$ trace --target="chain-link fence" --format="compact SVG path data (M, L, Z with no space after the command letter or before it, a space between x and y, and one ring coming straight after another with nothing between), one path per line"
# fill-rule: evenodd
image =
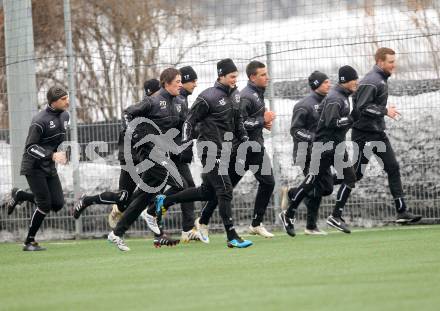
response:
M390 80L390 102L397 105L403 116L401 120L388 122L388 133L399 160L404 188L410 208L432 222L440 217L440 161L439 157L440 127L440 1L290 1L248 0L237 3L230 1L176 1L110 0L100 1L4 0L2 14L0 92L0 192L3 202L13 186L22 185L15 175L23 147L19 142L26 136L31 116L44 105L46 89L55 83L69 86L68 80L75 86L76 105L71 112L78 119L74 127L80 147L79 163L58 168L68 204L64 210L47 218L41 234L46 238L65 238L77 235L101 236L110 231L106 221L110 206L95 206L88 209L77 223L68 213L75 199L83 192L90 194L118 188L119 167L116 158L116 143L122 110L140 99L143 81L157 76L165 67L191 65L198 73L198 87L188 101L193 102L199 92L213 84L216 77L215 65L219 59L231 57L240 69L239 89L246 84L245 65L255 59L265 62L271 75L271 86L266 92L267 105L278 114L272 132L265 132L267 147L273 159L277 184L264 224L277 226L276 216L282 204L281 195L285 187L298 184L302 178L301 170L292 163L292 141L289 132L291 114L295 103L309 92L305 78L314 70L324 71L334 80L338 67L348 64L357 69L361 77L372 68L374 51L381 46L392 47L398 54L398 71ZM346 219L352 224L362 226L380 225L394 219L394 207L388 188L387 177L373 160L363 179L356 185L346 209ZM258 183L248 173L234 191L233 207L234 219L238 226L249 225ZM34 206L23 204L9 217L3 209L0 213L1 240L21 239L26 231ZM179 207L174 207L167 216L165 225L167 229L179 231L181 227ZM100 160L87 158L85 148L96 141L105 142L107 147L99 150ZM320 212L321 222L330 212L335 199L333 195L324 199ZM200 162L196 160L191 166L196 183L200 183ZM130 233L144 233L147 226L137 221ZM220 229L221 222L216 211L211 226ZM68 29L71 24L72 50L66 42ZM304 220L305 208L300 208L299 221ZM68 59L73 60L73 67L69 66Z

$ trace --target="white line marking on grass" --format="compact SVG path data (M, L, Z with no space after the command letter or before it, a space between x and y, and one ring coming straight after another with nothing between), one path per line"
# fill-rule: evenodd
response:
M76 245L81 243L78 242L47 242L48 244L55 245Z
M375 228L355 229L351 232L360 232L379 231L389 231L408 230L414 230L427 229L431 229L435 226L427 225L410 225L408 226L404 226L388 227L390 228L385 227Z
M352 229L352 234L355 233L373 232L384 231L389 231L410 230L431 229L436 227L440 229L440 226L430 225L411 225L407 226L385 227L368 228L360 229ZM329 234L336 234L350 236L350 234L345 234L340 231L332 228L330 228L334 230L329 231L325 231ZM254 236L255 238L255 235L245 234L244 233L240 235L243 237L249 237ZM275 237L279 236L283 236L287 234L283 233L285 234L279 233L281 234L275 234ZM305 235L304 232L297 232L297 235ZM321 237L325 238L325 235Z

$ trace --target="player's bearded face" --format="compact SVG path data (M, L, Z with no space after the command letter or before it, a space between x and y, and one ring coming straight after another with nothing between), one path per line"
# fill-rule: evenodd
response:
M384 61L379 61L379 67L381 67L386 73L391 74L395 71L396 66L395 55L391 55L387 54Z
M67 95L62 97L56 101L51 103L52 108L59 110L67 110L69 107L69 96Z

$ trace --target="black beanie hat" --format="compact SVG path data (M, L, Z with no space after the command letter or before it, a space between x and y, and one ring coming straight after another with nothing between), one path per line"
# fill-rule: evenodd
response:
M339 70L339 83L345 83L349 82L353 80L357 80L358 79L358 75L356 71L353 67L346 65L344 66L342 66Z
M180 73L181 71L182 83L190 82L195 80L198 79L197 75L193 68L190 66L186 66L179 69Z
M238 71L238 70L232 59L228 58L222 60L217 63L217 72L219 77L222 76L224 76L228 74L233 72Z
M49 105L53 102L54 102L63 97L67 95L68 95L67 91L63 88L59 86L53 86L48 90L47 94L47 98Z
M144 89L146 96L150 96L156 92L160 89L160 84L159 80L155 79L151 79L144 82Z
M309 77L308 79L309 85L310 86L312 90L316 90L325 80L329 79L329 78L326 74L319 71L314 71Z

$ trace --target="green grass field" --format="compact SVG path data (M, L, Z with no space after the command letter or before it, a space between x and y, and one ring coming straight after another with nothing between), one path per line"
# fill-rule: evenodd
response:
M313 237L300 235L292 239L280 231L272 241L254 237L255 245L247 249L227 249L222 235L211 236L211 244L193 243L171 248L154 249L151 240L132 239L127 241L132 250L123 254L104 240L67 241L42 243L49 251L36 253L22 253L20 244L0 244L0 310L230 310L389 310L440 310L440 226L421 226L357 231L349 235L333 232L326 237Z

